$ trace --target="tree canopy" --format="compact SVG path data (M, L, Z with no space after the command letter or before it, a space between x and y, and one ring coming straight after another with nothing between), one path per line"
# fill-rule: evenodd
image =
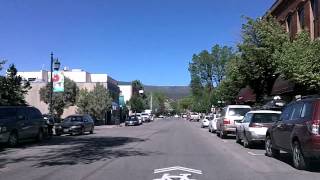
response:
M18 72L15 66L12 63L7 70L6 75L7 76L0 76L0 104L1 106L8 105L8 106L13 105L26 105L25 96L27 93L31 88L30 83L27 81L23 81L22 77L18 76L17 73ZM0 61L0 71L2 68L2 64L3 66L4 62L3 60L1 63Z

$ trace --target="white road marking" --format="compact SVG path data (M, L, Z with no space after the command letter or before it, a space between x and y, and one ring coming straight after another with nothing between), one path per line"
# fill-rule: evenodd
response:
M263 156L265 154L257 154L252 152L248 152L248 154L255 156Z
M175 167L164 168L160 169L156 169L154 170L154 174L166 172L175 171L183 171L197 174L201 175L202 173L202 171L201 170L197 170L189 168L182 167L178 166L173 166Z
M177 179L184 180L197 180L195 179L189 179L189 176L191 176L191 174L183 174L177 175L163 174L164 175L160 178L162 179L153 179L156 180L173 180Z

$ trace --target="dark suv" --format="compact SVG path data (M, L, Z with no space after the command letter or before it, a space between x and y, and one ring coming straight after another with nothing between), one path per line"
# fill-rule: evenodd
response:
M0 107L0 143L7 143L11 146L16 146L20 140L32 138L39 140L39 141L43 139L45 132L45 123L42 115L40 111L34 107L22 106L13 106L15 107L9 106L11 107Z
M62 130L64 134L71 134L69 135L78 134L83 134L86 132L90 132L90 134L93 134L94 128L94 122L91 116L89 115L71 115L64 119L62 123L61 124Z
M307 98L299 101L293 102L287 105L284 109L280 118L272 127L268 129L266 136L266 155L272 157L276 157L280 155L280 150L286 151L292 154L293 162L293 166L298 169L306 169L311 159L319 160L320 156L320 127L319 129L320 121L320 98Z

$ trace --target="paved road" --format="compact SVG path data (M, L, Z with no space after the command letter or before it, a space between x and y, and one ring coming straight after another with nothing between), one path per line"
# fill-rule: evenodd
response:
M98 128L94 135L56 137L50 141L39 144L28 143L18 148L0 150L0 179L11 180L74 180L143 180L164 179L165 172L154 174L155 169L178 166L201 170L202 175L197 171L193 171L191 179L204 180L255 180L288 179L292 180L299 179L320 179L320 168L316 167L311 171L299 171L292 168L289 156L284 153L281 160L265 157L263 147L254 147L257 149L246 149L235 143L233 138L222 140L215 135L210 133L205 129L201 129L199 123L190 122L180 119L165 119L135 127L117 127L110 129ZM189 173L178 170L167 172L171 176Z

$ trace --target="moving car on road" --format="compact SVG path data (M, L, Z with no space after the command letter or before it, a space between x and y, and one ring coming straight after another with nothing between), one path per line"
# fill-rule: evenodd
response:
M209 126L209 122L213 119L212 118L211 116L205 116L201 121L201 128L204 128Z
M139 122L138 118L135 116L130 116L126 119L125 124L125 126L135 126L140 125Z
M217 120L217 136L218 134L221 138L225 138L227 135L231 134L235 134L236 130L236 124L241 122L246 113L250 111L251 109L251 107L246 105L229 105L223 109L221 113L221 117Z
M20 140L31 139L35 139L41 141L46 133L47 129L45 127L45 122L41 113L37 108L26 106L5 106L0 108L0 143L6 143L10 146L13 147L18 145Z
M268 129L266 136L266 155L272 157L278 157L280 154L280 150L288 152L292 154L293 166L298 169L307 169L310 160L320 160L320 98L307 98L299 101L292 102L285 107L280 118L272 127Z
M200 115L198 113L192 112L190 115L190 121L199 121L200 119Z
M236 142L239 143L243 140L243 143L244 147L248 148L249 147L254 143L261 143L265 141L266 133L268 128L272 126L274 122L278 121L280 117L281 113L280 111L262 110L258 110L256 111L251 111L247 113L241 123L237 124L236 129Z
M89 115L71 115L64 119L64 120L61 125L64 134L71 134L69 135L78 134L83 134L86 132L90 132L90 134L93 134L94 128L94 122L91 116Z

